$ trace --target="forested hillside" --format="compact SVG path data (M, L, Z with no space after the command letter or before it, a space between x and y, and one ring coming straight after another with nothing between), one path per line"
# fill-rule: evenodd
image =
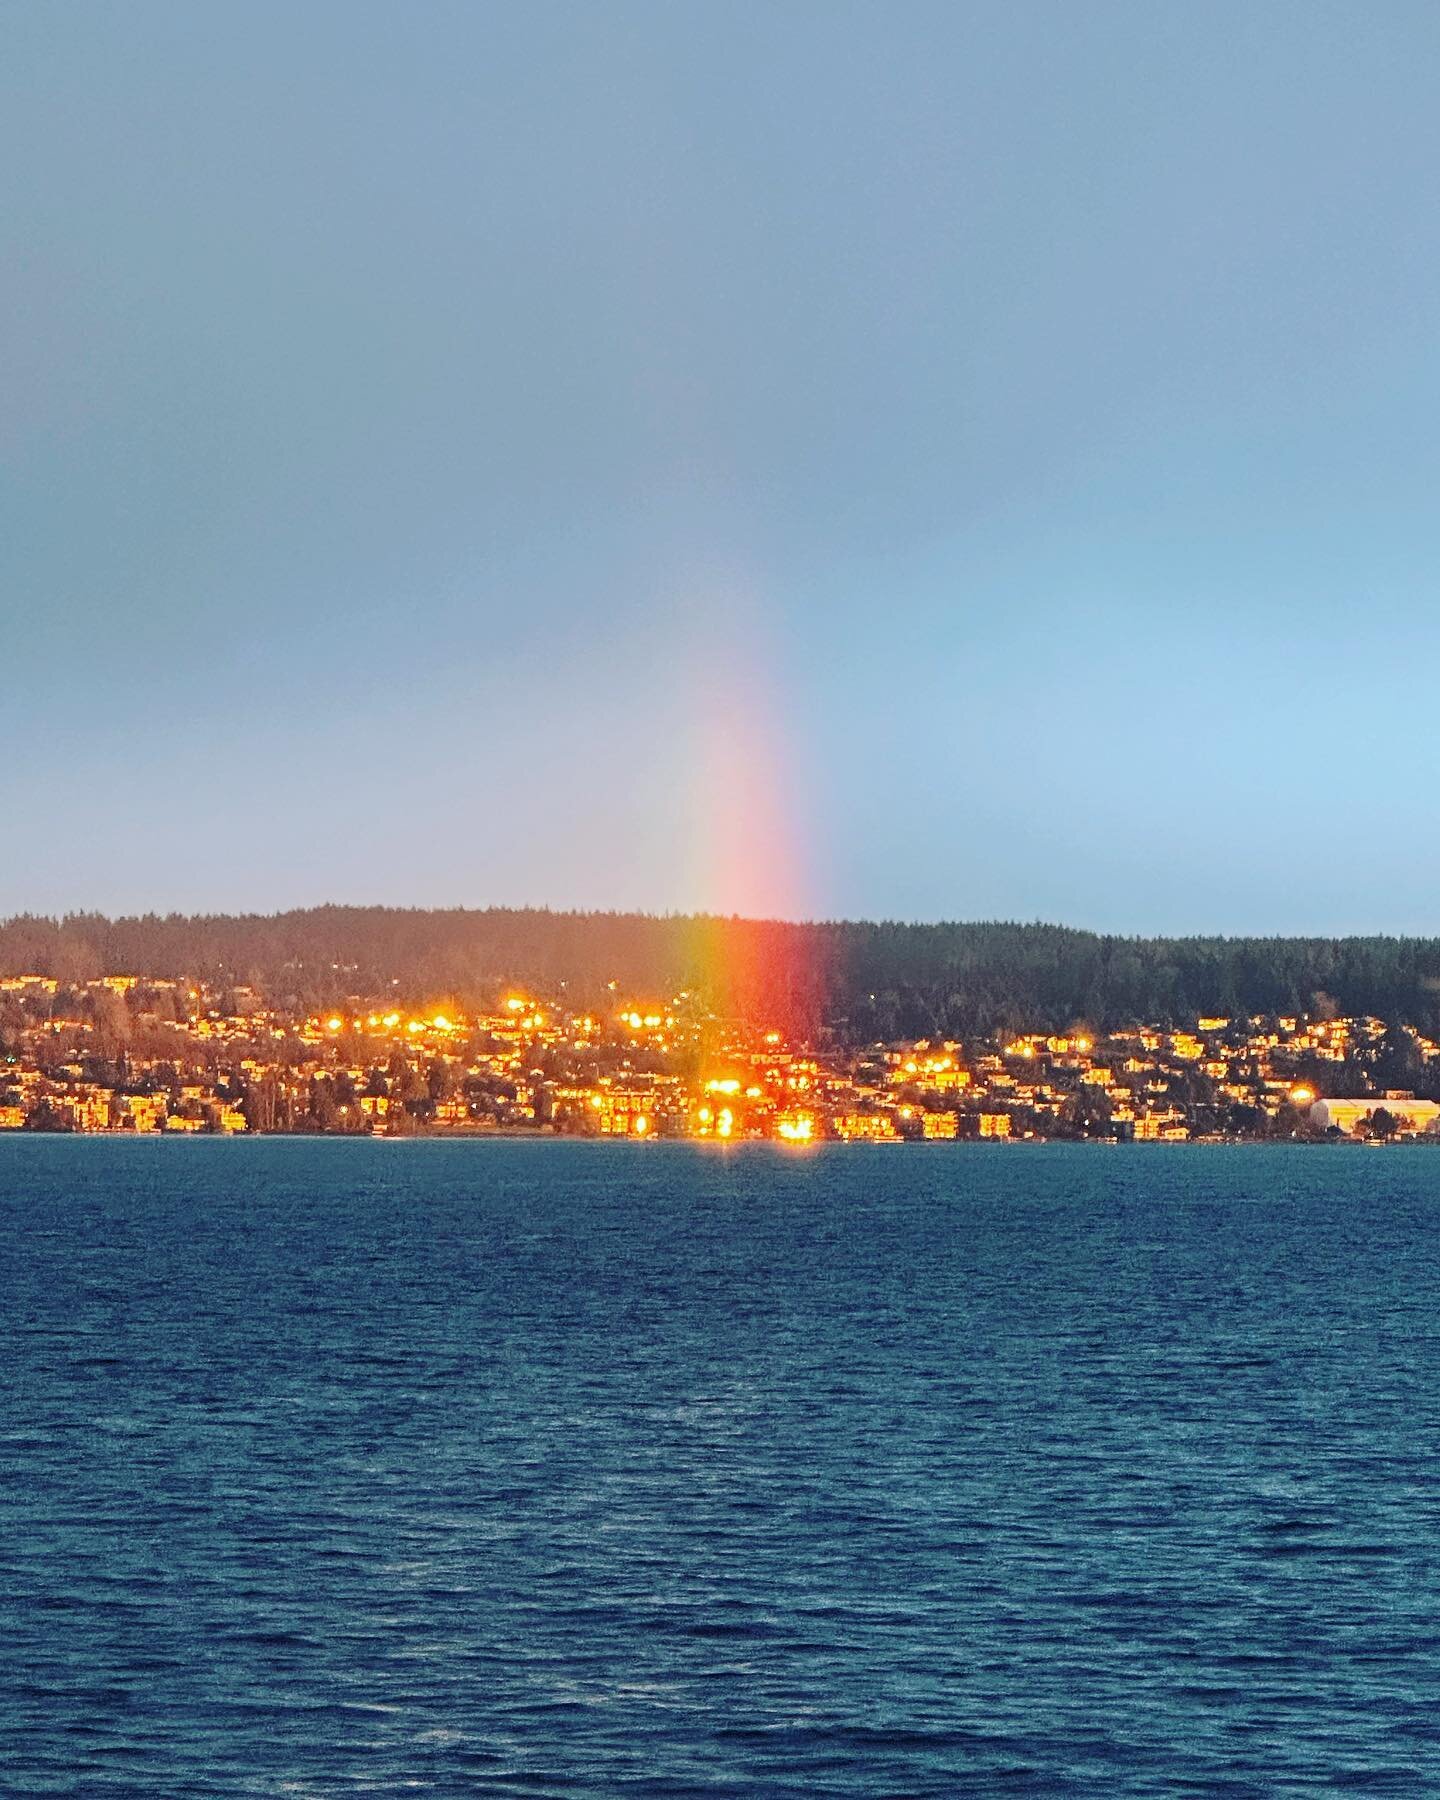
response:
M1101 1028L1137 1021L1182 1021L1204 1014L1321 1012L1374 1015L1440 1033L1440 938L1125 939L1043 924L786 923L534 910L418 910L329 906L268 916L19 917L0 923L0 975L37 973L72 979L102 974L194 977L257 988L278 1005L316 1006L351 995L492 997L497 984L522 984L601 1006L614 997L659 999L689 989L717 1008L811 1033L825 1026L852 1040L966 1033L1008 1028L1061 1028L1081 1019Z

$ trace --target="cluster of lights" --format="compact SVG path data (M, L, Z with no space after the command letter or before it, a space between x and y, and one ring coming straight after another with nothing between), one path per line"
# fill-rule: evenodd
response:
M411 1019L406 1025L406 1031L412 1035L428 1030L450 1033L461 1028L446 1015L438 1013L429 1019ZM357 1018L350 1022L355 1030L368 1029L396 1030L401 1024L401 1016L397 1011L382 1015L371 1014L363 1021ZM325 1021L325 1029L332 1034L338 1034L346 1028L347 1021L341 1016L333 1015Z
M1047 1040L1049 1048L1056 1054L1065 1054L1071 1052L1078 1054L1088 1054L1092 1047L1092 1040L1086 1036L1079 1036L1071 1039L1055 1038ZM1037 1053L1034 1043L1026 1040L1017 1040L1007 1046L1004 1053L1008 1056L1033 1059ZM927 1064L926 1067L942 1068L948 1066L950 1058L943 1063Z

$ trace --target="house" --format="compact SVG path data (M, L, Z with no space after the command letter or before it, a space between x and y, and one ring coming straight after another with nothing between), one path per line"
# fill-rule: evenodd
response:
M1408 1094L1389 1094L1354 1099L1319 1099L1310 1108L1310 1119L1323 1130L1352 1135L1359 1123L1381 1108L1399 1122L1398 1130L1403 1134L1434 1131L1440 1118L1440 1102L1416 1099Z

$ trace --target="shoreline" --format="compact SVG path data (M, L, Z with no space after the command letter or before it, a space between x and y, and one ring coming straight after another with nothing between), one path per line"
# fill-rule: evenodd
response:
M537 1129L419 1131L405 1134L317 1132L42 1131L17 1129L0 1131L0 1145L7 1141L335 1143L339 1144L536 1143L623 1147L646 1151L655 1146L696 1148L712 1154L727 1154L740 1149L765 1148L799 1159L819 1151L892 1151L1019 1150L1053 1146L1107 1150L1163 1150L1255 1148L1347 1149L1440 1148L1440 1134L1430 1133L1379 1141L1342 1136L1334 1138L1275 1138L1206 1136L1183 1139L1142 1139L1030 1137L847 1141L833 1138L796 1144L765 1137L718 1139L710 1137L556 1134Z

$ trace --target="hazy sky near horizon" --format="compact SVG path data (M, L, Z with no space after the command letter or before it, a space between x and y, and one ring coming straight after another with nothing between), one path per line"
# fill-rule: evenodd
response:
M1440 11L1420 4L736 4L11 4L0 6L0 655L0 910L267 909L326 900L735 910L803 916L1039 917L1121 931L1440 931L1440 107Z

